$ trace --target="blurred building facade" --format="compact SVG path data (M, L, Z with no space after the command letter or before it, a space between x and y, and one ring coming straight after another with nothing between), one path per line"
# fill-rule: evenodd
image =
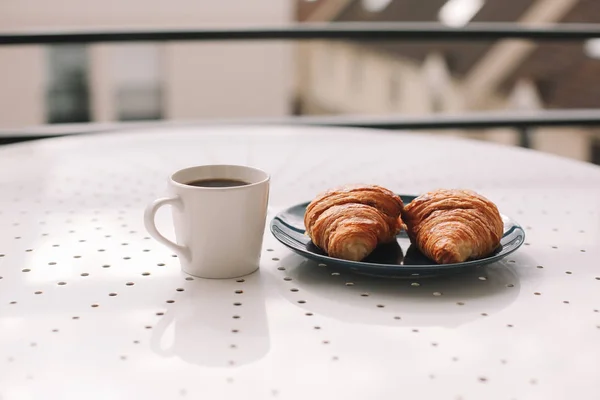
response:
M480 42L321 41L291 42L188 42L34 46L0 46L0 129L22 128L50 123L129 121L133 120L270 117L298 114L368 114L427 115L472 111L505 110L516 111L561 108L600 108L600 39L584 43L542 43L518 41ZM255 0L251 4L234 1L181 0L175 3L158 0L139 0L94 2L90 0L4 0L0 2L0 29L11 31L102 29L152 29L252 25L259 26L288 25L294 22L346 22L435 21L458 27L473 21L541 23L564 22L600 22L600 0ZM450 134L527 147L600 164L600 141L597 129L563 128L539 128L520 133L510 129L455 131Z
M296 87L299 113L312 114L400 114L423 115L472 111L510 110L516 111L563 108L600 108L600 46L596 40L585 43L542 43L507 40L495 42L375 42L323 41L301 44L298 49L299 71ZM435 21L458 27L471 21L541 23L566 22L600 22L600 1L590 0L298 0L296 17L298 21L309 22L337 21L346 22ZM483 130L451 133L513 145L520 145L580 160L600 163L600 138L597 129L564 128L534 128L524 133L508 129Z
M290 94L293 75L290 42L169 42L165 43L136 43L36 46L0 46L0 129L20 128L58 122L105 122L154 119L182 119L284 116L290 114L291 104ZM1 0L0 5L0 30L19 31L97 29L144 29L263 25L289 25L293 20L293 1L254 0L250 6L234 0L211 1L201 0L181 0L177 2L158 0L109 0L101 2L88 0Z

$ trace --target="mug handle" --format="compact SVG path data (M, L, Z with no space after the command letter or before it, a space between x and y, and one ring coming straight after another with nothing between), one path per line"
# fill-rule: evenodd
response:
M153 237L159 242L171 249L180 257L184 257L189 260L190 256L189 249L185 246L179 245L171 241L161 234L158 230L155 223L155 217L159 208L165 205L169 205L182 208L183 204L178 196L173 198L161 198L154 201L147 206L144 215L144 222L146 229L150 234Z

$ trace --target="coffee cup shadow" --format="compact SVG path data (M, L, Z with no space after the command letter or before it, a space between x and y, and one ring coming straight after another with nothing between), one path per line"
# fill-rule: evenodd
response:
M277 280L278 291L291 302L298 304L309 312L350 323L407 327L455 327L498 312L514 302L520 291L519 275L515 269L517 265L532 263L526 256L516 255L509 260L505 260L454 275L409 279L399 279L362 275L346 269L332 268L309 260L296 254L292 254L280 261L280 269L284 269L287 276L286 280ZM299 304L297 300L300 293L303 301Z
M165 357L177 357L186 362L202 366L230 368L254 362L266 356L270 345L265 302L263 277L257 272L241 279L217 280L196 278L190 284L179 301L172 306L154 328L150 346L154 352Z

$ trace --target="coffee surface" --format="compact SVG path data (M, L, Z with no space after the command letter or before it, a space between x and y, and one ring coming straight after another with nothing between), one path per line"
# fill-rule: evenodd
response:
M227 187L244 186L250 184L247 182L239 180L227 179L199 179L201 180L196 180L188 182L187 185L199 187Z

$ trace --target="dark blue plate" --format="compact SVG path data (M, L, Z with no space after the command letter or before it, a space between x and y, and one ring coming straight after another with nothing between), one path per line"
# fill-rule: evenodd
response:
M406 232L402 231L397 237L396 242L379 246L364 260L360 262L344 260L331 257L314 245L306 234L303 220L308 201L291 207L277 214L270 223L270 230L277 240L298 254L328 266L350 270L358 273L386 277L427 277L459 272L478 267L498 261L515 251L524 243L525 233L521 226L503 214L504 232L499 248L493 253L485 258L458 263L448 264L437 264L423 255L415 246L411 244ZM411 202L417 196L405 195L400 195L405 205Z

